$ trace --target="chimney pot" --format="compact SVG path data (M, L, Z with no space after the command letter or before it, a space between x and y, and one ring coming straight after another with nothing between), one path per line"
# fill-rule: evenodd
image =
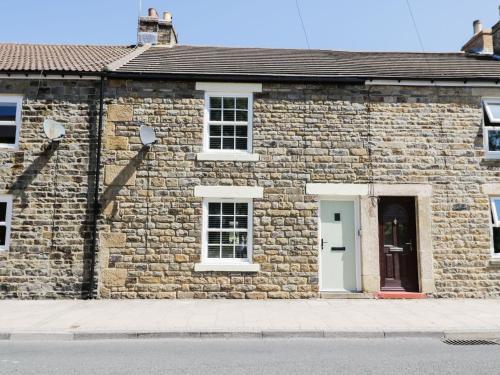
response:
M149 8L148 11L148 15L149 17L158 18L158 14L155 8Z
M164 11L163 16L164 21L168 22L172 22L172 14L169 12L165 12Z
M473 27L474 35L477 34L483 30L483 28L482 24L480 20L475 20L473 23Z

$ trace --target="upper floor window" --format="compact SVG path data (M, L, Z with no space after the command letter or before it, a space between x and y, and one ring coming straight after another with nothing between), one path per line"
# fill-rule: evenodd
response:
M0 196L0 251L7 250L9 246L10 236L11 219L12 203L12 198L9 196Z
M484 118L483 123L484 123L483 130L485 156L488 158L500 158L500 98L498 99L483 99Z
M205 141L205 151L212 151L251 152L252 136L252 94L247 95L241 94L227 95L229 94L206 93L206 116L208 117Z
M0 148L14 149L18 148L21 123L21 117L22 97L18 96L0 95Z

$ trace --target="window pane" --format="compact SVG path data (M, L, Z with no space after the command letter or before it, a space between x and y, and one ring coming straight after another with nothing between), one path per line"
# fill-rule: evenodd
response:
M209 246L208 249L208 258L220 258L220 246Z
M7 203L5 202L0 202L0 222L5 222L6 220Z
M248 142L247 143L247 138L237 138L236 141L236 149L241 150L246 150Z
M247 220L248 222L247 216L240 216L236 217L236 228L244 229L247 228L248 224Z
M235 220L233 216L224 216L222 219L222 228L227 229L234 228L234 222Z
M210 138L209 147L211 149L221 149L221 138L216 138L212 137Z
M219 232L209 232L208 235L208 243L211 244L220 244L221 237L221 233Z
M224 116L223 120L226 121L230 121L230 122L235 120L235 112L232 110L224 110Z
M493 198L491 201L492 206L494 206L496 213L496 215L497 217L493 219L498 222L499 220L500 222L500 198Z
M6 242L6 227L4 226L0 226L0 246L4 246Z
M0 125L0 143L7 144L15 144L16 138L16 126L12 126Z
M222 249L222 258L233 258L233 253L234 247L232 246L223 246Z
M247 258L247 247L245 246L236 246L235 249L235 258Z
M223 215L234 215L235 204L233 203L223 203L222 206L222 211Z
M234 144L234 138L224 138L223 141L223 149L235 149Z
M500 151L500 130L488 130L488 137L489 151Z
M239 137L247 137L247 126L237 126L236 129L236 135Z
M10 103L0 102L0 121L15 121L16 119L16 107L17 107L16 103Z
M210 113L210 121L221 121L221 113L223 113L219 110L211 110Z
M211 125L210 128L210 136L220 136L221 134L221 126L219 125Z
M248 119L248 112L246 111L236 111L236 121L247 121Z
M233 244L234 242L231 241L231 237L233 234L234 233L227 232L223 232L222 235L222 244L225 245Z
M237 236L238 237L236 241L235 252L235 257L238 258L247 258L247 233L238 233Z
M490 112L492 116L490 117L490 121L494 122L499 121L500 121L500 103L488 103L490 104L486 104L486 105Z
M234 109L235 107L235 98L227 98L227 97L223 99L224 107L224 109Z
M222 106L222 98L220 97L210 97L210 108L213 109L221 108Z
M500 253L500 228L498 227L494 227L493 230L493 237L494 253Z
M209 214L212 215L216 215L220 214L221 204L222 203L213 202L212 204L212 202L208 204L209 210Z
M221 221L219 216L209 216L208 220L208 224L209 228L220 228Z
M234 126L230 125L228 126L223 126L223 135L226 136L234 136Z
M248 109L248 98L237 98L236 101L236 108L239 109Z
M239 215L247 215L248 213L248 204L246 203L236 203L236 214Z

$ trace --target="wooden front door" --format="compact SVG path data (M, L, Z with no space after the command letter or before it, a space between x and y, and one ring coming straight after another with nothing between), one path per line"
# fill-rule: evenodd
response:
M379 203L379 224L380 258L381 291L400 291L419 292L418 280L415 205L415 201L413 197L381 197Z

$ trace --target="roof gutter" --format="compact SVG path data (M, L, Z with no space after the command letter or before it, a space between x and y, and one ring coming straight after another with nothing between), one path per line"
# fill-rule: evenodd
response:
M261 83L265 82L302 83L333 83L356 84L364 84L367 78L353 77L312 76L289 75L280 75L226 74L173 73L115 72L113 72L107 72L107 77L117 79L159 80L203 81L212 82L256 82Z
M101 75L97 72L79 72L57 71L0 71L0 79L45 79L62 80L60 79L69 80L99 80Z
M447 80L442 79L436 80L414 80L386 79L369 79L364 82L368 86L410 86L443 87L500 87L500 79L495 79L490 81L486 80L455 80L451 79Z

